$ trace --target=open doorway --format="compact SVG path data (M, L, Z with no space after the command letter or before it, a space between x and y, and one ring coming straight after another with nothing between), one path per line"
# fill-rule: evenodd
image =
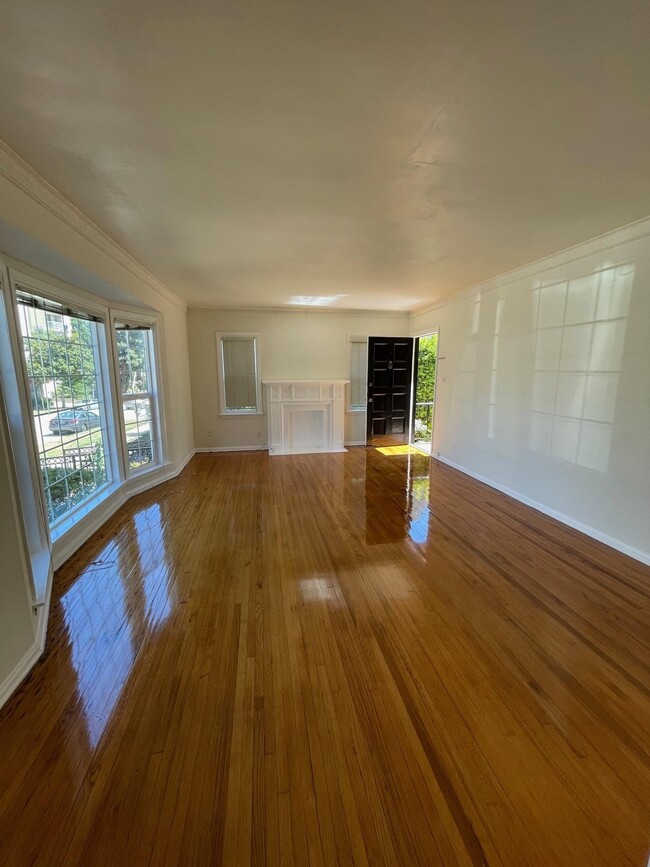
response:
M413 405L411 431L411 444L431 455L435 401L436 373L438 350L438 331L415 338L414 344L414 370Z

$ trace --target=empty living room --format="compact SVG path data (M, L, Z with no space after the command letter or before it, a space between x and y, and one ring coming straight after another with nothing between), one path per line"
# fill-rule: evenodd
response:
M646 0L438 0L298 2L294 0L0 1L0 866L26 867L650 867L650 7Z

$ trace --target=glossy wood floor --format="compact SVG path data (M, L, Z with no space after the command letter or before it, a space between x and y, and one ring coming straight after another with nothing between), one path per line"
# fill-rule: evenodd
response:
M345 454L270 458L263 452L197 456L178 479L131 500L57 575L46 655L0 716L0 865L31 865L299 865L504 865L522 867L645 865L649 840L649 570L446 467L418 454L358 449Z

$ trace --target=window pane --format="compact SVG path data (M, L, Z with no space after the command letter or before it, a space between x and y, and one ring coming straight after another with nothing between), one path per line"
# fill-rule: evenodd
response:
M117 329L116 334L116 341L121 388L123 394L130 394L147 392L151 391L150 376L149 351L150 329Z
M55 313L27 306L31 301L36 304L44 300L21 291L18 319L23 343L39 458L50 525L90 496L107 481L105 458L107 435L105 415L101 397L101 372L97 363L98 327L96 322L79 318L71 313Z
M122 400L122 411L129 471L134 470L145 465L158 462L157 445L153 421L155 410L155 402L153 390L152 349L153 332L150 326L129 326L116 322L115 333Z
M156 461L154 438L152 434L152 401L151 398L123 401L123 413L126 436L129 468L133 469Z
M257 382L255 344L255 338L231 338L223 337L222 343L225 402L227 411L253 412L257 411Z

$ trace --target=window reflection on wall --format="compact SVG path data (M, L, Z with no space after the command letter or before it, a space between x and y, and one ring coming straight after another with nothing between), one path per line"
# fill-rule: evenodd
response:
M570 281L541 287L533 291L533 308L535 335L535 352L532 388L529 439L529 449L604 473L608 466L614 417L630 299L635 271L633 264L608 268Z
M475 386L478 346L478 337L480 325L481 301L480 295L477 300L471 305L469 328L469 338L465 344L465 349L460 369L454 377L452 400L452 415L455 421L469 423L473 422L473 411L475 396Z
M488 412L488 436L494 440L497 418L497 402L499 387L498 376L499 362L500 340L501 325L506 299L500 297L497 301L495 319L490 380L490 390Z

